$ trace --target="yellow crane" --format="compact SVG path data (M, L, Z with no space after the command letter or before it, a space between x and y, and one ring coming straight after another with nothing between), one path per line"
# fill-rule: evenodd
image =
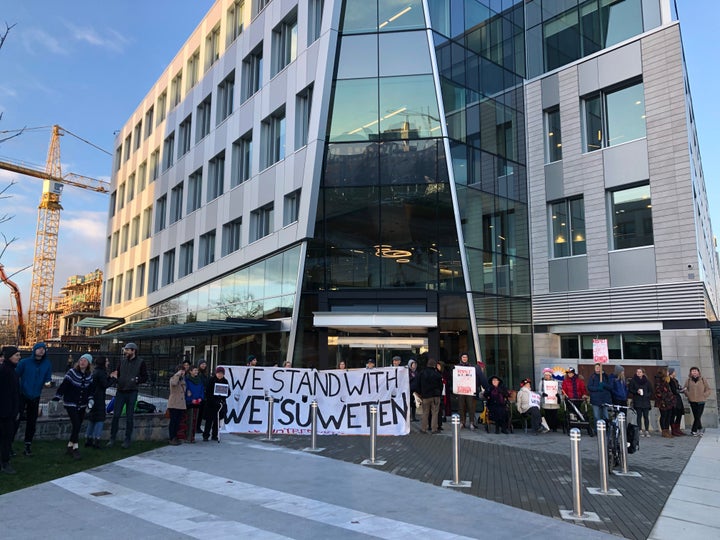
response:
M10 162L0 161L0 168L21 174L43 179L43 190L39 206L35 243L30 297L27 320L26 344L31 345L36 342L43 341L49 337L50 319L50 309L53 291L61 206L60 201L63 185L69 185L102 193L109 193L110 183L105 181L70 173L63 176L61 168L60 149L60 137L66 133L73 134L57 125L53 125L45 171Z

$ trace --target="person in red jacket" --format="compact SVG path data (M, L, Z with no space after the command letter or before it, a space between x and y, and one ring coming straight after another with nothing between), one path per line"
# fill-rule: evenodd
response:
M577 376L574 367L570 367L566 370L566 374L562 383L562 394L572 400L578 400L583 399L587 396L589 396L587 389L583 380Z

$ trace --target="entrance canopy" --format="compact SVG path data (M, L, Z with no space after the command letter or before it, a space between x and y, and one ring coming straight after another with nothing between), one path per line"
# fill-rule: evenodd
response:
M315 327L323 327L349 333L378 334L384 334L388 332L403 334L426 333L429 328L436 328L438 324L437 312L350 312L336 311L334 312L314 312L313 323Z

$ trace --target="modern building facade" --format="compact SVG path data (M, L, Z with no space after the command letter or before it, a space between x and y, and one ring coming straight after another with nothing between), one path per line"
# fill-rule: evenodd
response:
M142 349L158 356L186 355L237 364L253 353L267 366L289 360L296 366L329 368L341 361L358 368L371 356L384 366L394 354L431 357L452 362L465 351L512 384L543 362L586 363L586 336L609 336L612 360L695 363L712 372L715 358L710 324L715 318L718 272L677 22L668 0L515 1L511 0L218 0L117 135L102 313L125 321L105 334L116 341L140 341ZM688 341L698 344L696 353L683 348Z

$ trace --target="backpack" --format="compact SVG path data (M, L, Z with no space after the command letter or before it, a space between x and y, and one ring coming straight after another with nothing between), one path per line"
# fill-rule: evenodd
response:
M156 406L148 402L141 400L137 400L135 407L135 412L142 413L152 413L156 412Z
M628 454L632 454L639 450L639 441L640 431L638 425L629 423L627 426L627 443L628 447L627 450Z

